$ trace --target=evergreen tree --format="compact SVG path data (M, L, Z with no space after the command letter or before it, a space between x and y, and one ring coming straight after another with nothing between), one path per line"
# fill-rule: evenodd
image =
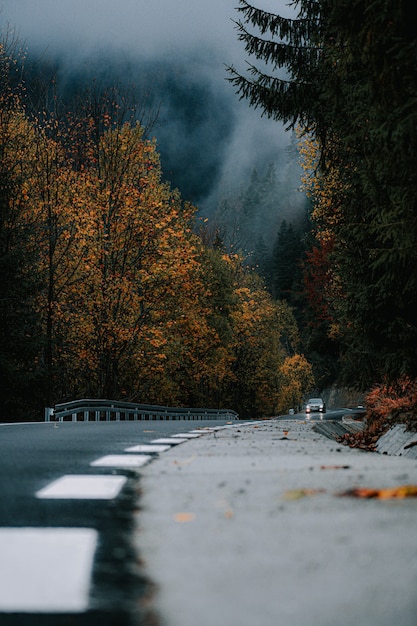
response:
M352 378L360 361L369 382L386 374L394 378L402 374L417 375L417 328L415 312L417 304L417 170L417 111L415 105L417 94L417 37L412 22L412 3L381 0L369 6L362 0L357 0L348 6L341 2L335 4L329 14L334 35L333 46L329 46L327 67L332 69L336 90L327 81L326 94L334 94L328 100L334 140L328 147L329 160L337 164L343 184L334 194L333 205L342 207L341 219L335 225L335 258L345 298L337 302L337 313L342 327L346 329L343 334L345 372Z
M269 72L250 65L250 76L243 76L231 67L231 79L240 94L269 115L294 127L298 124L315 138L318 144L313 200L321 209L316 215L318 237L331 237L329 287L327 294L343 349L344 372L348 377L357 379L359 366L363 375L361 383L366 385L384 376L417 375L417 326L415 312L417 301L417 138L415 131L417 124L417 71L416 67L417 39L413 22L413 6L409 1L375 0L371 3L363 0L299 0L294 4L300 10L296 19L288 19L254 8L245 0L241 0L239 10L243 18L238 24L239 34L248 54L269 67ZM286 70L286 77L278 75L281 68Z
M262 235L259 235L256 242L255 249L252 259L253 261L253 265L258 274L264 279L267 285L269 284L271 271L270 254L269 250Z
M228 68L231 75L230 80L242 98L247 98L252 106L261 108L268 116L282 121L292 128L299 124L309 127L321 128L320 78L322 47L322 5L318 0L299 0L293 4L300 7L297 19L285 18L256 8L244 0L240 0L238 10L242 17L237 23L239 38L245 45L246 53L270 67L271 73L266 73L253 64L249 64L249 76L242 75L233 67ZM285 78L277 70L285 69ZM251 27L255 29L255 33L248 31Z
M295 292L297 288L300 289L301 283L301 265L303 250L303 246L300 236L295 230L292 224L283 219L281 224L273 250L272 261L272 292L275 298L285 299L290 303L295 302Z

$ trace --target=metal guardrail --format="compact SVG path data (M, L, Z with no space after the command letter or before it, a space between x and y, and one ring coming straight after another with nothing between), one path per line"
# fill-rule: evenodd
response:
M83 399L59 404L53 408L45 407L45 422L70 420L74 422L79 421L127 421L131 420L142 421L165 420L221 420L234 421L239 419L239 415L235 411L227 409L183 408L178 408L163 406L132 403L102 399Z

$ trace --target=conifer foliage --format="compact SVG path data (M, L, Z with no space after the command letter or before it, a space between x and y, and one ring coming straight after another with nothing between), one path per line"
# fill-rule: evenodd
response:
M366 386L378 379L417 375L417 175L417 71L416 67L417 39L411 2L387 0L299 0L293 5L299 11L295 19L286 19L263 11L241 0L239 10L238 32L248 54L256 59L258 67L251 65L248 74L243 75L231 68L231 80L240 94L269 115L301 130L306 168L310 167L310 190L313 200L317 250L322 255L324 284L321 291L332 337L338 337L341 346L343 371L346 378Z
M231 75L230 79L242 97L247 98L252 105L260 108L270 117L283 121L290 127L294 127L298 124L307 125L317 124L320 118L319 91L319 84L320 59L322 52L320 45L321 37L320 2L313 0L303 0L294 3L300 7L297 19L289 19L256 8L244 0L240 0L238 9L241 19L237 21L238 37L243 42L247 53L269 69L262 69L257 65L249 64L248 76L240 74L233 68L229 68ZM279 72L283 67L286 72Z

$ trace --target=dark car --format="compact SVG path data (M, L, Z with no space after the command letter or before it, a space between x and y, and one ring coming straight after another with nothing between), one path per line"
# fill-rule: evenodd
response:
M325 413L326 411L326 407L325 403L322 398L310 398L306 404L306 408L305 411L308 415L313 412Z

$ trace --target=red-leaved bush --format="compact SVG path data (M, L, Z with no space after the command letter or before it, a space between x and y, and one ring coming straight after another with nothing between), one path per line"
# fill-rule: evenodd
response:
M417 431L417 379L404 377L394 382L386 383L375 386L365 399L366 409L366 425L364 430L359 433L344 435L340 440L349 446L373 450L378 440L392 425L400 423L406 424L408 429Z

